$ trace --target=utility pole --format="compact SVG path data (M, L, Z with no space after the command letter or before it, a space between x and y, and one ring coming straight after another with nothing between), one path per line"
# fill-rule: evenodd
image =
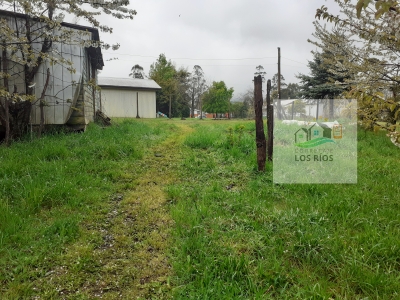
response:
M172 96L170 93L169 98L169 119L171 119L172 118L171 113L172 100Z
M281 61L280 47L278 47L278 119L280 120L282 119L281 110Z
M272 161L273 159L273 132L274 114L273 109L274 111L274 107L271 103L271 99L270 95L271 89L271 80L268 80L267 83L267 122L268 138L267 143L268 161Z
M202 105L202 97L200 96L199 100L200 98L200 119L203 119L202 114L203 116Z

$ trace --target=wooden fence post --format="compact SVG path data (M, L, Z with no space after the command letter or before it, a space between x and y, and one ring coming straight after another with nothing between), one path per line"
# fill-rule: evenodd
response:
M263 100L262 93L262 79L261 75L256 76L258 77L254 77L254 102L255 114L256 136L257 155L258 171L265 171L266 151L266 141L265 137L263 120L262 109Z
M273 131L274 111L274 107L271 103L270 95L271 89L271 80L268 80L267 83L267 119L268 139L267 143L268 155L268 161L272 161L273 155Z

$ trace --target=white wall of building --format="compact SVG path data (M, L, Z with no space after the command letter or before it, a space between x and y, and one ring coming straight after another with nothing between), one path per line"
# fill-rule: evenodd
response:
M137 98L138 96L139 118L156 118L156 95L155 91L148 91L128 89L111 88L107 88L103 87L101 91L101 95L102 109L105 114L109 117L114 117L135 118L137 115Z

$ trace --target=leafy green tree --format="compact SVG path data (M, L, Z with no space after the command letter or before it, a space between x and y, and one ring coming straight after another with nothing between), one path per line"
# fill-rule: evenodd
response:
M239 97L239 101L243 103L244 108L246 109L244 113L244 118L254 118L255 113L254 108L254 90L250 89L245 92L245 93L240 95Z
M277 73L272 77L271 82L271 98L273 99L277 99L279 98L278 89L278 75ZM283 97L283 91L286 87L287 89L287 84L285 83L285 79L283 75L281 73L281 91L282 95L281 99L285 99Z
M131 69L131 73L128 75L130 76L137 79L143 79L145 78L144 69L140 65L136 64Z
M299 84L295 83L289 83L285 88L281 89L282 97L280 98L285 99L293 99L300 98L301 96L300 92L300 88Z
M190 97L188 91L191 85L191 73L186 69L182 67L177 70L174 78L175 78L177 86L177 92L175 98L176 102L172 109L172 115L176 116L185 117L190 117Z
M160 54L156 62L150 65L149 77L159 84L163 90L156 92L156 110L168 114L168 117L176 116L189 117L189 99L187 91L188 91L190 84L190 73L184 68L177 69L171 60L168 60L164 54Z
M334 76L329 70L329 66L324 62L322 53L314 52L313 51L314 57L313 61L308 61L308 66L310 70L310 75L301 74L297 75L297 78L300 79L300 87L301 89L300 94L302 98L309 99L324 99L328 98L331 99L336 97L342 93L344 89L343 87L336 84L335 85Z
M277 90L278 88L278 75L277 73L275 74L274 75L271 80L271 89L273 90ZM283 75L281 73L281 89L285 87L286 86L288 85L285 83L285 79Z
M193 119L194 115L194 110L195 108L199 108L200 103L200 99L206 88L206 81L204 78L204 73L202 69L199 65L195 65L191 74L190 73L189 84L187 91L189 95L191 103L191 116Z
M325 27L322 27L318 22L314 22L315 30L314 35L316 41L308 40L308 41L318 47L320 51L311 51L314 57L313 61L309 61L308 65L310 69L310 75L300 74L296 77L300 79L300 84L301 90L300 94L302 98L309 99L329 99L329 114L330 118L334 118L334 99L342 98L347 90L349 90L349 82L354 79L355 74L353 70L345 65L345 61L349 60L349 55L351 52L352 45L347 34L341 29L336 28L329 32Z
M333 74L329 70L329 66L323 62L323 56L317 52L313 52L314 56L314 61L309 61L308 65L310 69L310 75L300 74L296 77L300 79L300 83L301 89L300 94L302 98L307 99L329 99L329 112L330 118L333 118L334 104L333 99L339 96L343 92L344 88L336 84L333 80Z
M225 113L229 111L230 105L230 100L232 97L234 91L233 88L228 89L224 81L216 82L214 81L209 89L204 93L203 98L203 110L212 113Z
M233 115L233 118L246 118L248 113L248 107L246 103L238 101L239 102L233 102L232 101L230 110Z
M305 114L306 112L306 106L304 102L304 101L298 99L293 102L293 104L288 105L286 109L288 117L289 116L293 115L300 114Z
M256 73L255 71L254 76L256 76L261 75L262 77L262 82L265 82L265 75L268 73L264 71L264 67L262 65L258 65L257 67L256 65Z
M309 61L308 64L310 71L310 75L300 74L296 77L300 79L301 96L306 99L325 99L323 98L333 99L342 94L347 88L346 83L354 77L354 73L342 63L349 58L351 51L351 43L349 37L343 30L339 29L328 30L317 22L314 22L315 31L313 34L315 40L307 40L319 48L319 51L311 51L314 57L313 61Z

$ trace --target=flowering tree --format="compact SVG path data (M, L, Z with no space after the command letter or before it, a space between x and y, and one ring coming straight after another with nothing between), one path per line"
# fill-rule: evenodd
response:
M104 32L112 33L113 29L99 22L98 17L101 13L109 14L118 19L133 19L136 11L127 8L129 0L46 0L42 1L36 0L27 1L21 0L2 0L0 4L2 9L0 23L0 47L1 59L0 82L0 120L6 131L6 144L8 144L10 136L10 124L17 122L10 114L10 108L25 102L29 104L35 101L40 101L41 106L45 105L43 99L48 84L44 85L42 96L38 99L33 95L34 79L43 62L47 62L51 64L60 64L71 72L75 72L73 62L64 58L52 44L56 43L73 43L87 46L118 49L119 45L110 45L99 40L93 41L89 36L89 32L82 31L78 37L76 31L63 25L64 16L68 14L83 18L92 26ZM10 86L9 81L16 77L22 78L25 85L19 92L16 85Z
M335 0L341 9L342 14L338 16L330 14L327 7L323 6L317 10L316 17L332 22L346 31L349 41L353 41L352 45L348 47L349 52L344 55L335 55L335 63L344 69L349 70L356 76L347 82L350 88L347 97L357 98L359 103L359 115L365 127L377 129L383 127L391 131L391 136L395 135L396 144L399 142L399 135L395 130L396 126L394 123L400 119L400 5L398 1L386 0L375 1L367 0L350 1L346 0Z

